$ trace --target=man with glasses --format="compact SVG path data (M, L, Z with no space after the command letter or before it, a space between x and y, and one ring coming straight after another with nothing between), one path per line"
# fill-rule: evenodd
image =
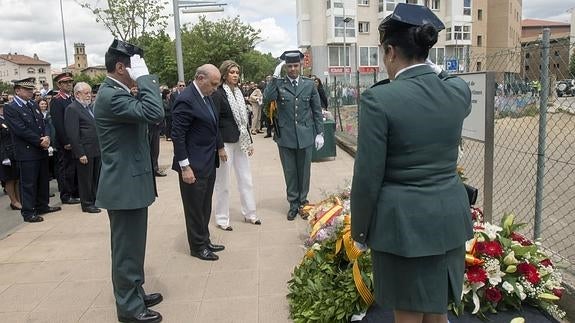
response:
M76 204L80 203L76 174L76 158L74 158L69 138L66 134L65 119L65 110L73 101L72 93L73 81L72 73L66 72L57 75L54 80L59 89L58 94L50 101L50 113L54 128L56 133L54 146L57 151L57 178L60 194L60 198L63 204Z
M75 100L66 108L65 115L65 126L66 130L76 162L78 181L78 186L80 197L82 211L88 213L99 213L102 211L95 206L96 195L101 163L99 145L91 98L92 92L90 85L84 82L79 82L74 87L74 94Z

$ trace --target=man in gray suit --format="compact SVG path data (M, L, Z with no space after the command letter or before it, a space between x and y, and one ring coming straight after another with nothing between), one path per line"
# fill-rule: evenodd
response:
M294 220L300 209L308 203L307 196L309 191L311 160L313 146L319 150L324 144L322 115L319 95L314 83L311 79L300 76L301 70L301 61L304 56L301 51L285 51L281 56L282 62L277 66L272 79L264 91L264 107L272 101L277 102L277 109L272 115L276 129L274 139L278 146L286 184L287 200L291 204L287 216L288 221ZM281 70L285 64L288 76L280 78Z
M66 133L70 141L72 152L76 160L76 165L78 180L78 186L82 211L88 213L99 213L102 211L95 206L96 194L100 171L101 163L100 152L92 104L91 103L91 89L90 85L84 82L79 82L74 87L74 95L75 99L65 110L65 124Z

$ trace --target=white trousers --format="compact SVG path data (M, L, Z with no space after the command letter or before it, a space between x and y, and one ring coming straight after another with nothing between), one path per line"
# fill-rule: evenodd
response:
M241 151L239 142L235 143L224 143L224 147L227 155L227 162L220 161L220 165L216 172L216 178L214 191L215 193L215 220L217 225L228 226L230 221L229 214L230 177L232 166L234 170L240 195L241 209L241 213L243 217L249 220L256 219L256 205L254 195L250 163L247 153Z

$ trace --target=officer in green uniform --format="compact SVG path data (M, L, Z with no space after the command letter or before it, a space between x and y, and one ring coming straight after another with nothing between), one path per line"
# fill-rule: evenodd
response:
M97 131L101 149L102 163L97 195L96 206L107 209L110 221L112 268L112 278L118 318L122 322L161 322L162 316L158 313L147 308L162 302L162 295L158 293L146 295L142 287L144 283L144 262L146 242L148 206L152 204L156 196L155 180L153 175L148 137L148 125L160 122L164 116L164 112L157 77L149 75L141 48L115 39L104 56L108 75L101 85L94 106ZM131 95L129 89L136 85L140 91L137 97Z
M358 141L351 194L351 229L354 240L371 248L376 303L386 309L394 310L395 322L447 322L448 301L460 302L465 268L465 241L473 236L469 202L465 188L456 171L459 144L464 120L470 112L471 92L465 81L442 72L441 68L426 60L429 50L437 41L439 32L445 25L425 6L401 3L396 5L394 12L382 21L379 27L381 44L384 54L383 61L390 79L379 83L361 94Z
M281 56L282 62L277 66L273 75L274 77L264 90L264 106L272 101L276 101L277 107L274 116L275 132L274 139L278 146L286 184L287 198L290 208L286 218L291 221L296 217L301 207L308 203L307 196L309 191L312 150L314 146L318 150L324 145L322 113L319 95L313 80L300 76L301 70L301 61L304 56L299 50L284 52ZM285 64L288 76L280 78L281 70Z

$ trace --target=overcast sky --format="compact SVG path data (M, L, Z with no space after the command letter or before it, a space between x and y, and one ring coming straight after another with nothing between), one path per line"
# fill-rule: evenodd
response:
M53 69L59 69L65 66L65 60L59 0L0 0L0 53L16 53L32 56L35 52L43 60L50 62ZM297 45L295 10L295 0L228 0L223 2L228 3L223 13L213 13L205 14L210 18L216 19L226 16L234 17L239 14L242 20L261 30L262 41L256 48L261 51L278 56L286 49L295 49ZM64 5L64 16L69 63L73 64L73 43L82 42L86 45L89 66L103 64L103 55L112 40L110 33L103 25L96 23L93 15L86 9L81 8L75 0L62 0ZM569 22L570 14L566 11L575 4L573 0L523 0L523 17ZM181 24L197 22L198 14L181 14ZM174 32L173 17L169 17L167 31L173 38ZM171 0L169 3L166 14L172 13ZM104 0L80 0L96 2Z

